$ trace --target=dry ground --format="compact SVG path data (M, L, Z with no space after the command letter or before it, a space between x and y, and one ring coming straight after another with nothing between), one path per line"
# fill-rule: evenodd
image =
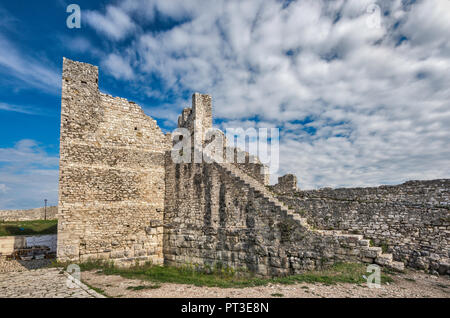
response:
M189 285L166 283L154 283L133 279L129 279L114 275L104 275L94 270L82 273L82 280L91 286L101 289L107 295L111 297L136 297L163 298L167 297L174 298L195 298L199 297L216 298L236 297L247 298L268 298L272 297L307 298L327 297L339 298L358 297L362 298L369 297L416 297L427 298L431 297L450 298L450 278L446 276L434 276L420 272L411 270L406 273L393 276L394 282L383 286L379 289L374 288L370 289L367 285L345 284L328 285L303 283L291 285L272 284L265 286L241 288L200 287Z
M180 298L191 298L204 297L211 298L220 297L259 298L282 297L302 297L306 298L329 297L339 298L356 297L417 297L428 298L433 297L450 298L450 276L435 276L412 270L392 276L394 282L384 285L379 289L369 288L364 284L339 283L334 285L327 285L316 283L300 283L291 285L271 284L264 286L240 288L199 287L191 285L166 283L155 283L134 279L129 279L116 275L104 275L95 270L82 272L81 281L111 297L138 297L161 298L167 297ZM65 282L66 278L61 274L61 269L47 268L49 261L20 262L16 261L7 261L0 258L0 297L80 297L84 296L93 297L82 291L66 290Z

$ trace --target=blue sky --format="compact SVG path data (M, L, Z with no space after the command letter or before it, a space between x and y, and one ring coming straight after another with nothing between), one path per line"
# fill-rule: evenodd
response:
M280 127L280 170L271 180L285 173L296 173L301 188L364 186L399 183L412 179L448 178L450 174L450 43L450 1L355 1L270 0L238 1L171 0L79 1L32 1L18 0L0 2L0 209L39 207L46 197L52 205L57 203L61 68L62 56L100 66L100 91L137 102L167 132L175 127L177 117L183 107L190 106L190 95L196 91L213 95L216 127ZM66 8L71 2L81 6L81 29L68 29Z

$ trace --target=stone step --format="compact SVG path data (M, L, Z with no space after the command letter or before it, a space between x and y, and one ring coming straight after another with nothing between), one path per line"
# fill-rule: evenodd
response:
M229 164L221 164L217 164L224 169L227 174L239 180L254 191L259 193L271 203L275 207L286 213L288 217L299 222L302 225L306 227L310 230L325 235L337 236L343 238L348 238L353 239L356 244L362 248L362 260L368 263L372 263L373 261L377 264L391 268L395 270L402 271L404 270L404 264L401 262L393 261L393 257L392 254L382 254L382 247L370 247L370 240L364 238L363 235L346 233L339 230L315 230L308 224L307 219L300 216L295 211L288 208L261 184L237 168Z
M295 220L299 221L303 226L307 226L309 227L306 219L296 214L290 214L293 218Z
M351 238L355 241L359 242L359 241L363 240L363 235L355 234L343 233L339 235L339 236L347 238Z
M402 262L396 261L392 261L388 266L388 267L400 272L404 271L405 267L404 263Z
M375 259L376 258L380 255L382 254L382 248L380 247L369 247L371 246L363 248L362 253L364 257Z
M370 240L368 239L361 239L359 242L360 247L361 246L368 247L370 246Z
M382 255L378 255L375 260L375 263L384 266L389 266L393 261L393 255L391 254L380 254Z

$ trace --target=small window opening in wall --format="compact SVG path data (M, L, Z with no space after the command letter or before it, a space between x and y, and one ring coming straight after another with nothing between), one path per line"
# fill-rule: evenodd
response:
M179 141L182 141L184 136L182 135L179 136Z
M85 81L81 81L82 84L87 84L87 82Z
M139 129L136 127L133 129L136 131Z

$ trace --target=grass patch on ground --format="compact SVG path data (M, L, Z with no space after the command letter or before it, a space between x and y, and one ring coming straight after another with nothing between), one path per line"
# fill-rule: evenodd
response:
M32 221L24 221L4 222L0 222L0 236L30 235L57 234L57 220L36 220Z
M108 298L111 297L105 293L105 291L99 288L92 286L84 281L82 281L82 283L99 294L100 294Z
M91 261L80 264L81 271L96 270L101 270L101 274L110 275L119 275L125 278L132 279L138 279L155 283L167 283L188 284L198 286L216 287L225 288L240 288L266 285L270 283L275 284L316 283L321 283L329 285L340 283L347 283L362 284L367 282L362 275L369 275L366 271L366 265L362 264L346 263L339 263L327 269L314 271L310 271L300 274L283 277L267 278L262 278L250 276L235 275L233 271L215 270L207 272L191 266L179 267L162 266L149 264L137 265L127 268L116 267L112 263L108 263L97 261ZM381 274L381 280L382 284L394 281L389 275Z
M131 290L136 291L148 289L157 289L161 287L161 285L157 284L153 284L155 285L147 285L131 286L127 287L127 290Z

